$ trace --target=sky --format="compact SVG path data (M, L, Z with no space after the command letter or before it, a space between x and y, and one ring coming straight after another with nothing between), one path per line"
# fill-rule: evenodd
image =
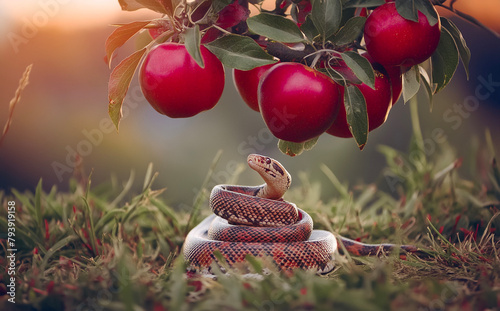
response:
M120 7L117 0L0 0L0 29L5 32L8 27L15 19L27 19L33 22L47 23L55 24L66 27L64 28L87 27L101 24L110 19L111 16L120 14ZM498 12L500 12L500 1L496 0L458 0L455 4L456 8L476 17L491 27L500 28L498 20ZM138 16L147 14L146 10L142 10L134 14ZM45 22L45 16L49 16L49 20Z
M115 15L120 9L118 1L102 0L26 0L0 0L0 9L4 18L0 22L3 24L10 23L16 19L22 19L26 18L32 21L44 22L42 15L49 17L51 23L55 23L65 27L88 27L89 25L101 23L110 17L110 15Z
M149 16L158 17L158 14L145 10L141 10L134 12L122 12L118 0L0 0L0 40L8 38L9 33L19 23L26 27L33 25L39 28L50 26L56 28L69 31L74 31L80 29L102 26L110 21L120 17L132 20L144 18Z

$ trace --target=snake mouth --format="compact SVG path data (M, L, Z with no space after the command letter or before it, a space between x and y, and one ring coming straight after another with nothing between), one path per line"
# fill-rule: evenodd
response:
M263 168L264 167L260 164L262 161L263 156L258 155L254 154L250 154L247 159L247 162L250 167L255 170L258 170Z
M288 175L288 173L284 167L277 161L266 156L259 155L257 154L250 154L247 158L247 162L250 167L255 170L260 169L262 169L266 171L266 172L271 171L278 174L282 176Z
M250 154L247 159L247 164L248 162L249 167L256 171L261 175L264 173L270 175L274 178L276 178L278 172L282 177L284 174L283 170L276 162L276 161L268 157L256 154Z
M252 160L254 159L248 159L248 161L247 162L250 167L251 168L255 170L256 168L260 168L259 167L257 163Z

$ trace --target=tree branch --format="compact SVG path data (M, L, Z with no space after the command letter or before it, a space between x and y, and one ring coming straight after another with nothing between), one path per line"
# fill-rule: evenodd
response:
M269 54L278 58L284 62L304 62L309 65L312 63L312 59L304 59L304 57L314 52L315 50L313 46L309 45L305 45L304 50L299 50L293 49L281 43L277 42L268 42L267 45L267 51Z
M437 6L442 7L452 12L456 15L472 24L476 25L477 26L486 30L495 36L495 37L500 38L500 34L488 27L472 16L458 10L453 7L453 5L456 0L452 1L450 5L451 6L447 6L442 3L438 0L434 0L433 3Z

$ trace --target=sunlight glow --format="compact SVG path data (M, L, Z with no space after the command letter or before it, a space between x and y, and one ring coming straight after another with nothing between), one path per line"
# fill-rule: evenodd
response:
M30 22L40 27L48 25L71 30L81 28L93 27L108 24L115 19L120 17L120 15L127 14L127 18L132 18L139 19L145 16L154 17L158 17L157 13L152 12L145 10L140 10L133 12L122 12L118 0L85 0L18 0L14 1L5 1L0 3L0 9L3 15L7 17L0 22L0 28L4 28L6 23L10 25L18 23L24 24Z
M123 17L128 20L150 18L158 17L158 14L147 10L140 10L132 12L122 12L118 0L6 0L0 0L0 33L5 32L5 28L10 27L14 24L25 21L29 21L35 23L60 27L66 29L70 29L92 27L99 25L107 24L115 18ZM473 0L460 0L456 2L455 7L479 19L491 27L498 28L498 13L500 10L500 2L497 0L483 0L479 3ZM267 0L263 7L270 10L274 5L274 1ZM254 14L255 8L251 8Z

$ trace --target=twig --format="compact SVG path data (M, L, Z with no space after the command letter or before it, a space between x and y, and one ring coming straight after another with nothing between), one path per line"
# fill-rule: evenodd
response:
M495 37L500 38L500 34L493 30L488 27L472 16L458 10L453 7L454 2L456 2L456 0L452 1L450 5L448 6L438 2L434 2L435 5L438 6L442 7L452 12L456 15L469 22L477 26L486 30L495 36Z
M282 61L289 62L299 62L303 60L306 56L316 51L312 45L305 45L304 50L298 50L292 49L285 45L281 43L275 42L269 42L267 45L267 52L272 55L278 58ZM309 66L312 60L304 60Z

